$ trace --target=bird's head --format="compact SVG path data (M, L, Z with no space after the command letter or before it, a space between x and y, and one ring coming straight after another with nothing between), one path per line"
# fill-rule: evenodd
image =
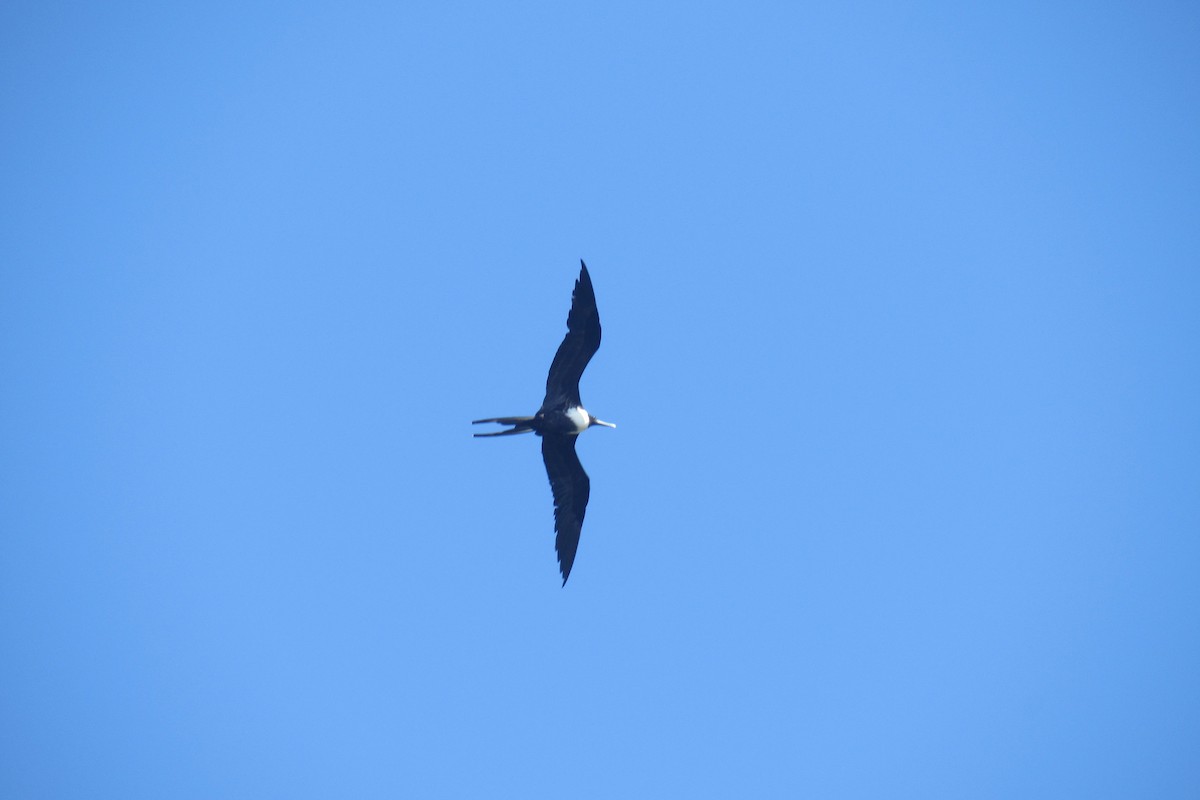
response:
M615 429L617 426L613 423L603 421L589 414L589 427L597 425L613 428Z

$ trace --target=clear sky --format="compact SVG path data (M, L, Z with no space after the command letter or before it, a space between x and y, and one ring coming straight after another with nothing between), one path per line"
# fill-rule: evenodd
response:
M0 18L0 796L7 798L519 797L1196 798L1200 785L1200 10L1192 3L195 3L4 3ZM587 431L578 446L593 489L578 559L565 590L556 575L550 492L534 437L472 440L471 418L533 413L562 333L580 257L590 266L606 338L583 380L584 403L619 428Z

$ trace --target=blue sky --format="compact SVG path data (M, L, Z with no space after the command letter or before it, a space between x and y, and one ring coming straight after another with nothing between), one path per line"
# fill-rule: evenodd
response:
M1200 15L1190 4L630 4L313 4L4 4L0 17L0 642L0 796L64 798L455 797L1196 797L1200 783ZM534 439L472 440L470 419L537 409L581 257L591 268L606 336L582 383L588 409L620 428L590 430L578 444L593 490L578 560L565 590L556 576L550 493Z

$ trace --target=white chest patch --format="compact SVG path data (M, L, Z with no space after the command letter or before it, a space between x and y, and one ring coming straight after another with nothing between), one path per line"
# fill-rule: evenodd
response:
M570 421L575 425L576 433L580 433L589 427L589 414L581 407L567 409L566 415Z

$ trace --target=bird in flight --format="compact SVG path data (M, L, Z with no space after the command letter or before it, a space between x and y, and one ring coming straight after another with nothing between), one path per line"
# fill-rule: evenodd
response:
M596 419L581 404L579 389L581 375L601 343L601 329L592 282L585 263L581 261L580 277L576 281L567 322L568 332L557 350L548 373L545 398L539 411L533 416L502 417L474 420L472 424L495 423L512 426L506 430L474 434L475 437L501 436L532 432L542 438L542 454L553 495L556 537L556 550L564 587L570 574L577 550L583 521L590 494L590 481L580 462L575 449L578 434L594 425L616 428L615 424Z

